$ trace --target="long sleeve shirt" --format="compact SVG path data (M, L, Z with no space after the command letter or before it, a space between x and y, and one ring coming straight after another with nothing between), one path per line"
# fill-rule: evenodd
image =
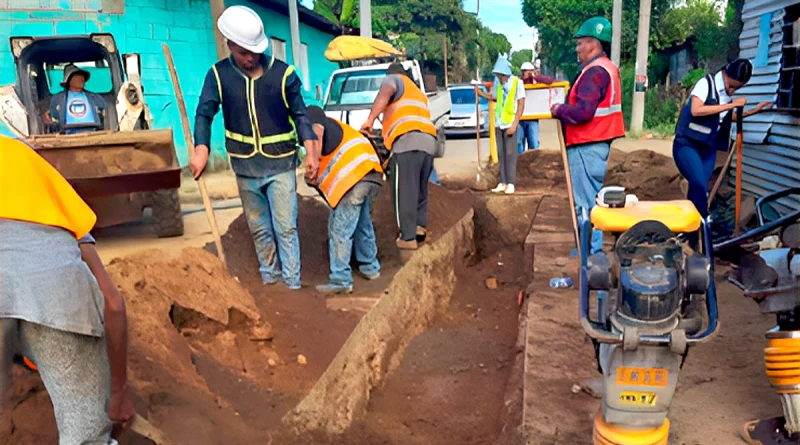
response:
M194 136L195 145L204 145L209 146L211 139L211 128L213 120L220 110L220 100L216 77L210 69L205 78L196 110ZM303 142L317 139L306 113L306 106L302 96L302 83L297 73L293 72L287 78L285 89L286 97L289 107L289 112L294 122L299 142ZM258 170L267 175L281 173L294 167L295 157L266 160L270 162L259 162ZM262 60L263 69L268 70L266 55ZM258 113L268 113L268 110L257 110ZM242 110L243 113L247 114L247 110ZM267 171L263 171L266 167Z
M524 84L528 85L541 84L550 85L555 82L554 77L542 75L535 76L530 76L523 79Z
M599 105L605 96L607 89L612 81L606 70L601 67L592 67L582 76L577 84L573 83L572 87L575 91L576 97L576 104L572 105L568 103L561 105L557 108L556 117L560 118L563 123L574 125L580 125L588 122L592 120Z

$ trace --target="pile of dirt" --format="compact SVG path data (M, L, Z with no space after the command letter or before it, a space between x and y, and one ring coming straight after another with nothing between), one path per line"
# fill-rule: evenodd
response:
M606 186L617 185L625 187L628 193L635 194L639 200L665 200L684 199L685 195L680 188L681 176L672 158L649 150L639 150L626 153L620 150L612 149L609 157L606 177L604 182Z
M318 284L325 281L329 273L328 246L328 220L331 209L319 199L299 197L298 230L301 246L301 262L303 281ZM402 265L395 241L398 235L397 222L390 187L384 186L372 204L372 218L377 241L378 257L384 274L392 275ZM472 196L464 192L452 192L430 183L428 193L428 241L432 243L458 222L472 207ZM259 281L258 264L251 235L244 214L234 221L222 239L230 272L249 285ZM207 247L213 251L213 245Z
M261 319L252 296L225 271L221 263L204 249L186 249L175 259L165 259L161 251L149 251L130 257L113 261L106 267L126 300L129 336L129 381L138 397L137 410L177 443L213 444L226 442L234 437L244 441L253 440L255 432L242 422L234 411L228 408L230 401L217 396L198 367L199 362L214 362L238 374L239 379L257 384L266 376L271 364L280 364L269 342L273 335L271 326ZM32 374L19 368L14 370L16 375L9 420L0 423L0 443L57 443L51 403L37 374ZM232 426L221 430L215 427L221 421ZM132 436L129 443L137 443Z
M563 186L566 182L564 174L564 169L560 151L550 150L532 150L524 152L519 158L517 165L517 187L521 188L542 189L550 189L559 186Z

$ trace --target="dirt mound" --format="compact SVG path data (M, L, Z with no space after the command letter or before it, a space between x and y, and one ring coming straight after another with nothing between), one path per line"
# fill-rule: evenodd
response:
M108 265L109 272L126 299L129 335L129 380L139 399L138 410L178 443L225 443L234 436L244 440L252 435L232 410L227 409L228 401L216 397L196 367L199 360L210 360L240 374L240 379L258 382L276 356L267 342L272 336L272 327L261 319L252 296L226 272L218 260L204 249L184 249L181 255L173 259L165 259L161 251L150 251L123 259L116 259ZM17 368L13 395L14 408L10 411L12 420L0 421L0 443L57 443L51 403L38 376ZM217 432L213 424L223 420L236 426ZM36 426L30 428L26 419L36 419Z
M560 151L550 150L531 150L524 153L519 157L517 165L517 186L524 188L542 188L546 189L555 187L566 183L562 159Z
M323 283L329 273L328 246L328 220L331 209L320 200L315 198L299 197L298 232L300 234L302 274L304 282ZM472 208L472 195L462 192L451 192L441 187L431 184L429 188L428 201L428 239L431 243L447 231ZM400 259L395 243L398 233L397 223L390 187L385 185L372 204L372 218L377 240L378 257L384 271L395 271L400 265ZM260 282L256 256L251 235L244 214L234 221L222 239L230 272L248 283ZM213 245L207 247L213 251Z
M673 159L649 150L639 150L627 153L612 148L609 158L606 177L604 182L606 186L617 185L625 187L629 193L636 194L639 200L663 200L684 199L685 195L681 190L680 184L681 178Z

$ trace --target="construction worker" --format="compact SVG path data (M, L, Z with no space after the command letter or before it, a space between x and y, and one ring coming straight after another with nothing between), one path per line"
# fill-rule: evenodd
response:
M602 187L606 171L611 141L625 136L621 102L622 94L619 70L607 56L603 46L610 44L612 36L611 23L603 17L594 17L584 22L575 35L577 56L580 63L580 72L572 84L565 103L551 106L551 114L562 122L565 135L569 167L572 181L575 204L580 220L583 210L588 217L595 204L596 195ZM592 238L591 254L602 250L602 232L594 231Z
M521 120L519 126L519 133L518 138L519 142L518 149L518 153L522 154L525 150L525 144L527 140L527 150L539 149L539 120ZM549 85L553 83L553 78L548 76L542 76L533 63L529 62L524 62L521 66L521 78L524 85L534 85L538 83Z
M427 97L413 81L400 63L392 63L389 68L367 119L359 130L365 134L371 134L374 122L383 113L382 128L383 141L391 154L389 172L392 187L398 225L400 234L395 244L402 250L414 250L418 248L418 243L423 242L427 234L428 198L428 183L433 167L434 155L436 147L436 129L432 121Z
M64 80L60 85L65 89L51 98L49 110L44 115L44 122L50 126L50 130L56 133L63 131L67 134L96 131L103 129L103 116L106 106L105 100L99 95L86 90L85 85L91 74L73 64L68 64L63 71ZM69 128L69 126L76 126L76 128Z
M236 178L244 211L254 241L263 284L275 284L281 279L290 290L301 289L300 245L297 229L298 203L296 190L297 140L309 151L316 139L306 115L306 108L301 94L302 84L294 69L275 57L264 55L268 42L261 19L255 11L243 6L231 6L222 13L217 22L218 29L226 39L231 55L215 64L207 73L197 107L194 137L196 150L189 163L195 178L199 177L207 165L212 121L221 107L225 126L226 146ZM307 156L306 168L315 171L317 167Z
M123 429L129 428L135 413L127 383L127 327L125 302L100 260L89 231L95 224L96 216L63 177L32 149L19 140L0 136L0 231L3 235L0 253L0 412L9 409L8 389L11 385L11 363L15 355L22 354L35 364L52 401L61 444L117 444L110 436L115 422Z
M313 150L306 155L317 159L319 167L317 171L306 171L306 182L316 188L332 209L328 222L330 271L329 284L316 286L317 290L324 293L350 293L354 287L350 261L354 250L357 267L356 273L366 280L376 280L380 275L380 264L377 257L377 244L371 217L371 202L379 192L383 180L380 160L373 146L366 137L348 125L326 116L322 109L312 105L308 110L308 115L318 139Z
M753 67L750 61L745 59L736 59L714 75L709 74L696 83L690 93L690 97L682 108L675 132L676 136L673 143L673 157L680 173L686 178L689 184L688 199L692 201L703 218L708 217L708 185L715 166L717 150L727 151L730 136L731 124L735 119L735 114L729 111L737 107L742 107L747 103L745 98L732 99L732 95L749 81L752 74ZM754 114L769 106L770 102L762 102L752 109L744 113L744 118Z
M524 85L517 76L512 75L511 66L505 57L499 55L492 73L497 77L491 96L477 89L476 90L480 96L497 103L495 108L496 120L496 125L495 129L500 170L500 181L498 186L491 191L496 193L515 194L516 166L519 153L518 149L519 139L516 133L520 123L520 119L523 113L526 95Z

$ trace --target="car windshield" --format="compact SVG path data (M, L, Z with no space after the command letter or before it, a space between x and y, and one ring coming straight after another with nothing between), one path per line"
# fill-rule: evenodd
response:
M386 69L376 69L374 70L347 72L336 74L332 80L330 94L327 102L326 107L335 106L372 105L380 89L383 80L386 76Z
M455 88L449 90L452 105L453 104L475 104L475 94L474 89L470 88ZM487 99L480 97L480 105L488 105Z

